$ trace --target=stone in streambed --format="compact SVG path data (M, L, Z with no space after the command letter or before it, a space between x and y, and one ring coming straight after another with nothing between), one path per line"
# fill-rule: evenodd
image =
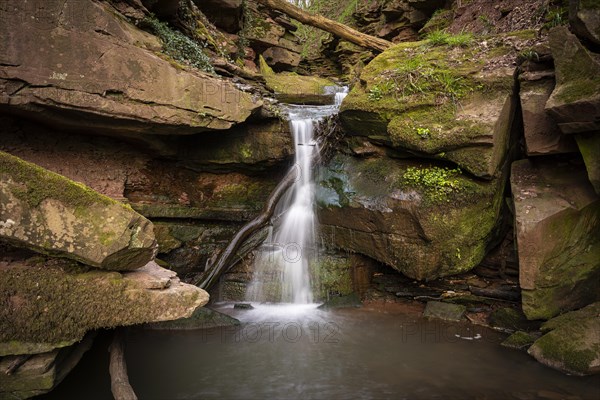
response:
M502 346L515 349L522 350L529 348L533 344L537 338L536 336L530 333L522 331L515 332L501 343Z
M461 321L466 311L466 307L461 305L447 303L434 301L427 302L425 310L423 314L424 317L444 320L451 321Z
M600 303L597 302L577 311L569 312L546 322L542 327L542 331L550 331L534 342L527 352L543 364L567 373L578 375L600 374Z

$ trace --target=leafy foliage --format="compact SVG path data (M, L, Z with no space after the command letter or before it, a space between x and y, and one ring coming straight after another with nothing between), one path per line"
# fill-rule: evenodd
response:
M159 37L163 43L163 51L175 60L186 64L205 72L214 73L214 69L210 62L210 58L203 52L203 47L180 32L172 29L168 24L160 21L153 17L147 17L141 23L143 27L146 27Z

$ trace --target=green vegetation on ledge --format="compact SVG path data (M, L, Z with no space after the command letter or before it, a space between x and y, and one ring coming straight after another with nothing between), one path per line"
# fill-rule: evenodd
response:
M404 172L403 177L405 183L410 186L418 187L423 189L428 200L434 202L451 201L448 197L449 194L460 191L462 188L458 179L455 179L455 176L461 173L459 168L453 169L432 166L427 168L418 168L410 167Z
M141 26L146 27L163 41L163 51L175 60L186 64L205 72L214 73L214 69L210 62L209 57L204 53L203 49L199 44L178 31L174 30L165 23L158 20L154 17L147 17L141 22Z

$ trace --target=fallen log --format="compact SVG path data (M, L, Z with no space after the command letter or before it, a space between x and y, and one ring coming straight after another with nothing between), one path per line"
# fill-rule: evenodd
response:
M109 370L111 378L111 390L115 400L136 400L138 399L132 387L129 382L124 351L123 339L121 329L114 332L113 340L109 346L110 358Z
M227 246L220 254L216 261L205 274L202 275L199 280L192 283L205 290L211 287L226 270L233 264L233 260L238 249L246 239L255 232L267 225L274 212L276 206L279 200L290 186L295 182L298 177L299 171L293 167L276 187L267 200L265 205L258 216L242 227L231 240Z
M365 34L358 31L336 21L331 20L317 14L312 14L297 7L284 0L257 0L257 2L281 12L302 23L321 29L341 38L360 46L379 51L384 51L388 48L394 44L386 40Z

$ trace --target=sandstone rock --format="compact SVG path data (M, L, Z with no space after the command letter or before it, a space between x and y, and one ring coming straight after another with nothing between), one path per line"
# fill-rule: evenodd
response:
M552 161L534 160L523 160L513 163L511 181L515 212L515 231L519 260L523 312L530 319L548 319L562 312L578 308L599 298L598 283L600 276L600 199L591 186L582 167Z
M570 374L580 375L599 374L600 370L600 303L593 303L582 309L564 314L545 323L541 328L546 331L551 331L540 338L529 348L528 353L534 357L540 362L548 366Z
M575 136L576 141L586 166L588 177L596 192L596 193L600 195L600 134L596 132L597 133L580 134Z
M487 47L452 47L445 45L429 48L425 53L422 49L423 42L399 44L383 52L369 63L362 71L359 84L354 87L342 104L340 116L347 134L365 136L373 140L387 139L388 145L411 153L419 157L434 158L451 161L476 176L488 179L499 176L511 143L511 132L516 106L515 95L514 69L508 61L514 57L513 50L500 43L492 55Z
M325 242L347 251L357 252L389 265L409 277L420 280L455 274L472 269L482 260L487 250L494 242L503 199L503 180L499 179L488 182L472 179L455 171L451 172L435 166L416 162L395 160L386 157L363 159L337 155L324 169L318 179L317 200L319 218ZM449 174L441 180L457 189L444 188L434 183L430 185L415 185L415 180L407 180L406 176L420 177L421 173L427 179Z
M149 262L154 256L157 248L151 222L124 205L75 182L6 153L0 152L0 238L38 252L70 258L95 267L112 270L128 270L138 268Z
M554 88L554 82L549 79L533 80L523 79L523 75L520 80L521 85L519 94L522 108L525 142L528 156L532 156L567 153L578 151L572 137L567 135L563 135L556 123L545 110L546 103Z
M600 9L598 3L590 0L574 0L569 2L569 19L570 25L574 32L580 37L588 40L597 45L600 45Z
M23 114L42 121L114 135L137 137L141 134L171 134L180 135L216 129L227 129L247 119L262 103L253 101L250 95L239 90L231 83L199 71L179 68L163 54L159 53L161 46L157 38L142 31L127 22L107 4L87 0L49 1L44 14L32 19L32 7L36 4L10 0L0 10L0 19L6 22L0 28L4 39L0 44L0 86L2 90L0 105L6 111Z
M570 33L566 27L557 27L550 30L549 38L552 54L554 58L556 73L556 86L545 107L557 122L562 132L567 134L600 131L600 63L593 58L587 50L579 41L576 36Z
M4 373L0 374L0 398L5 399L24 399L39 395L48 392L58 385L65 377L77 364L87 350L91 347L95 334L88 334L80 343L67 347L40 354L36 354L29 358L15 373L8 375ZM14 357L9 356L0 359L0 370L5 371Z
M181 283L174 272L161 268L154 261L135 271L123 273L86 269L65 260L45 260L31 259L27 261L0 262L0 300L5 306L0 311L0 355L23 354L29 343L36 353L43 347L49 349L63 347L69 343L81 340L87 331L118 326L172 320L190 316L196 308L206 304L209 295L195 286Z
M429 301L426 305L423 315L424 317L452 321L461 321L466 310L466 306L460 305L447 303L434 301Z

